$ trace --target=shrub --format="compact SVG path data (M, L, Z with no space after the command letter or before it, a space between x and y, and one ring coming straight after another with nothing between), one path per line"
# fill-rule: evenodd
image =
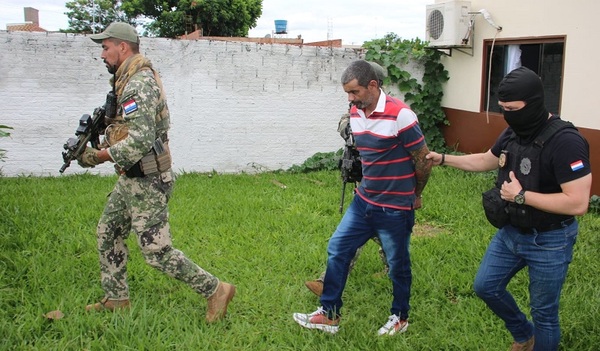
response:
M321 152L315 154L306 160L300 165L294 165L289 168L288 171L294 173L305 173L324 170L335 170L339 169L339 163L344 149L340 149L336 152L329 152L325 153Z
M9 137L10 135L11 134L7 131L5 130L9 129L13 129L14 128L4 125L0 125L0 137ZM6 150L2 149L0 149L0 161L4 161Z

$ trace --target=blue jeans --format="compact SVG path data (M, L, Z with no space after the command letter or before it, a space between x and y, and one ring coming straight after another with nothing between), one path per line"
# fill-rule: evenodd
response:
M535 350L552 351L557 349L560 341L559 302L561 291L572 256L574 246L578 232L578 223L575 221L568 226L555 230L530 234L521 234L518 229L510 225L505 226L496 233L487 249L475 278L474 289L476 293L502 321L516 342L523 342L535 335ZM530 305L533 323L529 322L517 305L513 297L506 289L507 285L517 272L528 266Z
M321 300L322 307L328 312L330 318L335 318L341 314L342 302L342 295L347 279L350 263L357 250L371 238L375 236L379 237L389 265L388 275L392 281L393 293L393 299L391 313L399 315L401 319L408 319L409 302L412 279L411 266L409 250L410 237L414 223L414 211L398 210L381 207L369 204L356 194L353 200L328 243L328 259Z

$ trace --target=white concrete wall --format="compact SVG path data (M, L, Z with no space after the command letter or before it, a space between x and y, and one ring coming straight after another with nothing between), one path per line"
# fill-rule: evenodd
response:
M300 164L314 153L336 151L344 145L336 130L339 116L347 110L347 98L340 84L341 71L354 59L361 58L359 53L351 49L212 41L183 41L158 38L141 38L141 52L151 60L162 76L171 113L170 143L176 172L246 172L286 169L295 164ZM0 149L7 150L5 162L0 163L0 173L6 176L29 175L56 176L63 162L61 154L65 140L74 135L79 118L104 103L110 76L100 58L101 48L86 36L55 33L0 32L0 123L14 128L11 138L0 138ZM106 164L92 169L91 173L109 174L113 172L112 165ZM74 162L65 174L79 173L84 171Z

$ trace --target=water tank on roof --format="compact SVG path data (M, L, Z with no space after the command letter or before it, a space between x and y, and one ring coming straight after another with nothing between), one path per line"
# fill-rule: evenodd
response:
M275 33L278 34L287 34L287 20L275 20Z

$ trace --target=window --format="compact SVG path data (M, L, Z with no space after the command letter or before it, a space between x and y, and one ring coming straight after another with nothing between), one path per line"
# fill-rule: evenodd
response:
M541 78L544 86L546 105L549 112L559 114L560 109L562 78L564 55L564 37L550 38L526 40L496 41L492 51L492 40L484 41L485 51L485 71L483 95L483 112L488 108L488 96L489 98L489 112L501 112L498 105L497 88L499 83L508 72L522 65L536 72ZM490 73L490 54L492 54L491 67Z

